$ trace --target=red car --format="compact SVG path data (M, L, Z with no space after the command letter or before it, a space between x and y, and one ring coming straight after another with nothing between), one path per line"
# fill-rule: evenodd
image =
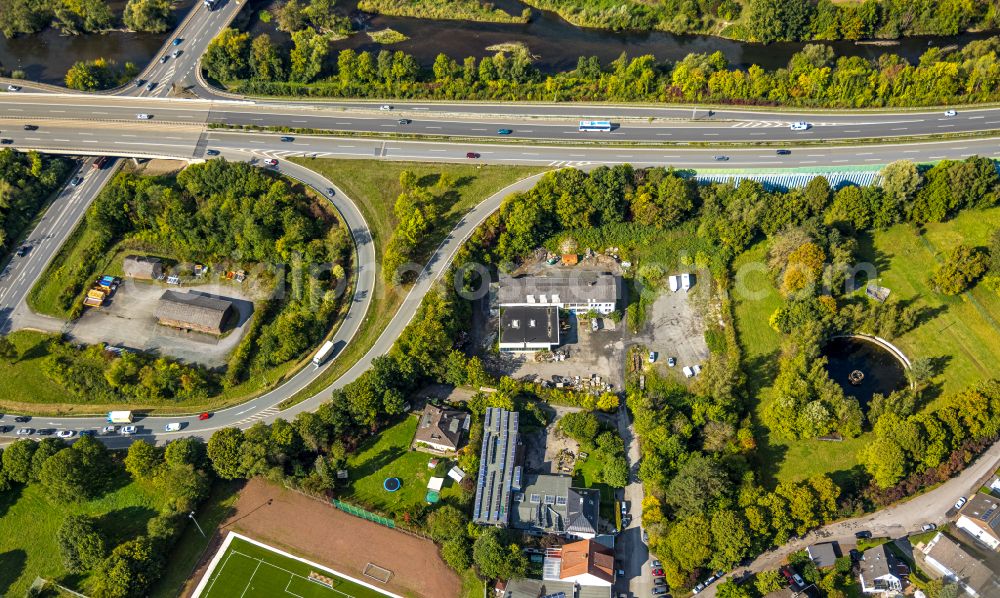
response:
M480 154L473 152L468 152L466 155L467 158L472 159L476 159L480 157Z
M664 577L664 573L663 569L652 569L651 574L655 577Z
M198 417L199 420L206 420L210 418L211 416L212 415L208 412L202 412Z

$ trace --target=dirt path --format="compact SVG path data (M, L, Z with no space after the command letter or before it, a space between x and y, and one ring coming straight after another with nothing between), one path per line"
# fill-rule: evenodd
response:
M440 559L435 543L348 515L321 501L286 490L258 478L247 483L238 500L234 513L219 529L223 533L233 530L381 587L379 583L362 575L365 565L370 562L394 571L393 579L383 587L392 592L417 598L448 598L461 596L461 579ZM189 592L205 571L201 567L189 585Z

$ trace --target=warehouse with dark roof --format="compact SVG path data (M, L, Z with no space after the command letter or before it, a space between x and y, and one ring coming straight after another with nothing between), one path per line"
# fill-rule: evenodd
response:
M184 293L168 290L160 297L156 317L159 324L170 327L197 331L217 335L222 333L225 325L233 311L233 305L231 301L191 292Z

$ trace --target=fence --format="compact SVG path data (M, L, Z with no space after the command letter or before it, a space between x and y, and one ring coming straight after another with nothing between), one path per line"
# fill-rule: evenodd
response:
M396 525L393 519L381 516L356 506L344 502L337 499L331 499L331 503L340 510L351 515L386 526L392 529L396 529Z

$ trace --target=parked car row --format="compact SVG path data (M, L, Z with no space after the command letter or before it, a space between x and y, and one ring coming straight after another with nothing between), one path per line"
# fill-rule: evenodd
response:
M15 426L0 425L0 434L6 434L13 431L17 436L49 436L54 435L60 438L69 439L75 436L93 436L97 435L108 436L114 435L129 436L141 433L142 427L138 425L125 425L121 426L108 424L98 430L90 429L77 430L69 429L43 428L20 427L15 430ZM178 432L187 426L187 422L171 422L164 425L164 432ZM31 416L15 416L14 421L18 423L26 423L32 420ZM212 414L208 412L202 412L196 417L201 421L211 418ZM4 415L0 414L0 420Z

